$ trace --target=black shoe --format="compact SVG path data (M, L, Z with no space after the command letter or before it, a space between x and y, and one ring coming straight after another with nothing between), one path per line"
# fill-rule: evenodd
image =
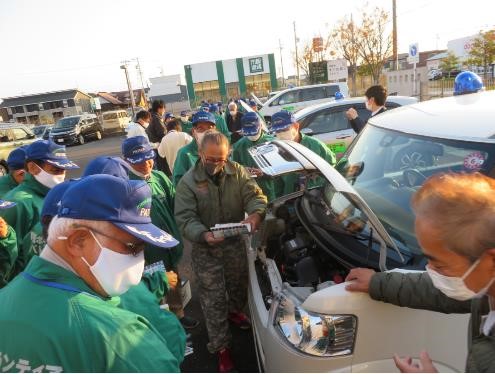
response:
M187 329L192 329L196 328L199 324L199 321L191 317L185 316L179 320L184 328Z

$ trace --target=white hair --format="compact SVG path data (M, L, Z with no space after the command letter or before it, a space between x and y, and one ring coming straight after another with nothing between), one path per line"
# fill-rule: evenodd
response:
M101 231L106 231L110 228L111 223L103 221L97 221L78 219L67 218L55 216L52 220L48 228L47 243L50 243L56 240L60 237L67 237L71 234L74 229L78 228L78 226L86 226L86 227Z
M228 108L231 109L237 109L237 104L234 102L232 102L228 104Z

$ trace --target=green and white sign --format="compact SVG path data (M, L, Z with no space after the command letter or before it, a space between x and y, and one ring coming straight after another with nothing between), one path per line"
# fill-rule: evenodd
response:
M264 71L263 64L263 58L261 57L256 57L254 58L250 58L249 61L250 73L261 73Z

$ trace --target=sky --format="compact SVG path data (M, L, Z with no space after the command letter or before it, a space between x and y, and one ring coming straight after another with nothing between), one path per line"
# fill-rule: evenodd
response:
M314 36L326 36L338 20L351 14L357 20L360 11L366 4L383 8L391 13L392 0L355 0L257 1L251 2L219 0L203 1L124 0L0 0L0 38L2 42L0 72L0 98L74 88L89 92L126 90L125 73L119 68L123 60L139 58L145 79L161 75L184 74L184 65L274 52L279 76L280 62L279 39L282 45L282 56L285 76L294 74L295 70L292 55L294 48L293 22L296 22L297 35L300 40L299 47ZM449 40L471 35L494 26L495 2L490 0L470 0L468 7L459 1L429 0L397 0L398 45L400 53L407 52L409 44L418 42L420 51L446 48ZM131 84L137 89L141 86L133 61L130 65Z

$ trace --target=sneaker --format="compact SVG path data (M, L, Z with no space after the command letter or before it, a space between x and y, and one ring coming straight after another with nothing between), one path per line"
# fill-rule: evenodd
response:
M185 316L179 320L184 328L187 329L192 329L196 328L199 324L199 321L191 317Z
M240 312L231 312L228 317L229 321L230 321L236 325L241 329L243 330L247 330L251 328L251 324L250 320L244 313Z
M218 370L220 373L224 373L233 372L234 370L234 365L231 356L229 348L225 348L223 349L217 353L218 357Z

